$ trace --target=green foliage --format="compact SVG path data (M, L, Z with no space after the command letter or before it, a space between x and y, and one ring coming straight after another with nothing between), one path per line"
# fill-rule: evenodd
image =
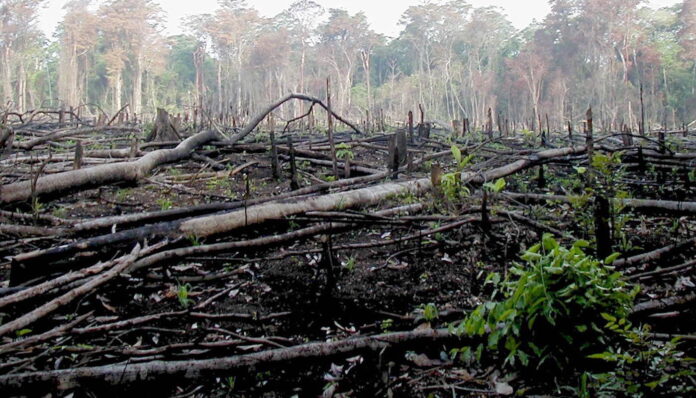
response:
M345 264L345 267L348 271L353 272L355 268L356 261L355 257L352 256L348 258Z
M439 313L437 308L435 304L431 303L422 306L421 309L423 314L423 318L427 321L429 322L433 321L439 317Z
M229 189L231 186L229 179L225 177L221 176L215 176L207 181L206 184L206 188L209 190L215 190L219 188L225 189ZM253 190L250 184L250 190L254 191Z
M63 207L57 207L52 211L52 215L55 217L60 218L66 218L68 214L67 209Z
M300 228L300 224L296 221L294 220L295 216L290 216L288 219L288 227L290 231L294 231Z
M187 284L179 284L177 287L177 297L180 304L182 308L186 309L191 304L191 300L189 297L192 288L190 284L186 283Z
M21 337L26 335L32 333L32 331L31 329L27 329L25 328L26 329L17 330L15 333L17 337Z
M491 192L498 193L502 191L505 187L506 186L506 182L504 178L500 178L494 183L485 183L483 187L487 189Z
M459 172L454 172L450 173L446 173L442 175L441 182L442 189L444 194L449 200L454 201L464 198L468 197L470 194L470 190L465 186L461 182L461 176Z
M455 162L455 171L443 174L441 178L441 183L442 191L446 198L452 201L457 201L470 195L470 191L461 181L461 173L472 161L475 155L471 154L464 156L456 144L452 144L450 149Z
M172 208L173 207L173 203L171 199L167 198L160 198L156 200L157 205L159 206L161 210L168 210Z
M228 391L232 391L235 389L236 383L236 376L230 376L225 379L225 383L228 390Z
M535 131L532 131L525 128L521 130L522 136L523 134L523 139L526 145L531 146L535 146L536 144L536 139L537 135Z
M461 151L454 143L451 147L451 151L454 159L456 163L456 167L458 171L461 171L469 165L472 161L474 157L474 154L470 154L464 157L463 156Z
M187 237L192 246L200 246L202 243L197 235L193 234L189 234Z
M479 306L462 321L451 329L458 335L479 336L487 335L487 342L476 349L466 348L452 352L467 360L480 359L484 352L497 353L504 357L504 364L514 365L518 362L524 366L533 368L552 367L562 370L579 364L577 359L595 351L605 343L606 332L601 327L603 320L600 314L605 313L618 319L625 318L629 313L637 290L631 289L611 267L586 255L581 248L588 246L586 241L578 241L569 249L560 246L550 234L545 234L541 243L534 245L521 256L524 264L515 263L506 278L501 280L501 274L491 273L486 280L497 288L493 295L502 294L503 300L498 302L488 302ZM605 262L611 262L615 256L610 257Z
M388 333L393 325L394 322L393 319L384 319L380 324L380 329L381 329L383 333Z
M31 206L32 213L35 218L41 213L44 208L44 205L40 202L38 197L34 196L32 199Z
M352 150L351 151L351 146L345 143L341 143L337 145L336 146L336 157L340 159L344 159L351 160L354 158L354 154Z
M608 347L606 351L590 355L589 358L600 359L612 365L612 370L600 373L585 373L581 382L582 393L589 397L613 397L619 395L630 397L680 396L693 395L696 390L693 379L696 375L696 361L692 358L687 357L683 351L679 350L679 337L663 342L653 340L648 325L641 328L634 327L624 318L618 319L608 314L602 314L607 321L606 328L616 333L623 344Z

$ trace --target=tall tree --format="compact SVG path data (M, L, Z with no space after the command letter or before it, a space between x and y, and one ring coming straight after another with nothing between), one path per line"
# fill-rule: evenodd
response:
M0 67L1 93L3 101L14 101L17 109L21 110L25 109L28 92L27 87L27 60L26 53L38 44L41 36L40 32L36 28L36 22L39 7L43 4L43 0L3 0L0 4Z
M132 77L130 102L133 112L141 113L143 79L144 69L148 46L157 34L157 28L161 15L161 8L151 0L109 0L101 5L99 12L102 19L101 26L109 46L107 54L108 66L114 90L114 102L115 108L120 108L122 97L122 87L126 66L130 67Z
M59 28L60 54L59 83L58 81L59 97L66 105L77 106L81 100L86 100L84 96L87 90L87 85L90 53L98 42L98 18L89 8L92 0L74 0L67 3L64 7L66 14Z

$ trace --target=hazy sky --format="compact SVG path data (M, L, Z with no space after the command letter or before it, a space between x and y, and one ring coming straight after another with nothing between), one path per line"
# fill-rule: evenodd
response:
M326 8L343 8L352 13L364 11L373 29L388 36L396 36L400 30L398 22L402 13L411 5L422 3L422 0L314 0ZM497 6L503 8L509 19L517 28L523 28L535 19L542 20L549 10L547 0L468 0L469 3L477 7L486 6ZM170 34L180 33L180 19L185 16L210 12L217 8L218 0L195 0L191 1L171 0L156 0L167 13L167 22L165 26L165 33ZM51 36L57 23L61 20L64 13L62 7L68 0L48 0L48 6L41 11L39 23L41 28L47 35ZM248 3L260 11L263 16L271 17L277 14L291 4L294 0L249 0ZM654 7L676 4L680 0L650 0L649 4Z

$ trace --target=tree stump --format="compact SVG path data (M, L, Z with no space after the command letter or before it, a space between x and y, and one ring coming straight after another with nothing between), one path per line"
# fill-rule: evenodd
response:
M11 153L13 143L14 139L14 132L11 128L7 127L0 127L0 155L2 155Z
M173 124L167 111L161 108L157 108L157 114L154 127L145 140L148 142L181 141L181 137Z
M407 156L407 139L405 131L403 129L399 129L396 133L396 144L398 151L398 165L402 165L406 164Z

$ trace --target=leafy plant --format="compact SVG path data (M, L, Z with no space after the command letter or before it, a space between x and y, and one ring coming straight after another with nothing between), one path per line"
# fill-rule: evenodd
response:
M157 205L160 206L161 211L162 210L168 210L172 208L173 204L172 200L171 200L167 198L160 198L156 200Z
M355 257L352 256L348 258L345 264L345 268L349 271L351 272L354 271L355 267L356 261Z
M618 319L623 319L629 314L637 289L632 289L621 279L621 275L609 266L619 255L615 254L601 262L587 255L581 250L589 244L584 241L578 241L569 249L560 246L550 234L544 234L541 243L534 245L521 256L525 264L515 263L504 281L498 273L491 273L485 281L495 286L494 298L497 293L503 296L502 301L485 303L479 306L456 326L452 324L452 331L458 335L487 336L487 342L480 344L474 351L469 347L452 351L453 356L459 354L465 360L480 359L485 351L502 355L506 364L513 365L518 362L525 366L537 368L552 366L562 370L580 364L576 359L594 352L606 342L606 331L600 327L604 322L600 314L605 313Z
M236 383L236 376L230 376L226 378L225 381L226 386L229 391L233 391L235 389Z
M31 207L32 213L35 219L37 219L39 214L41 213L44 208L44 205L40 202L38 197L34 196L35 197L32 197Z
M451 201L455 201L470 196L470 191L461 181L461 173L472 161L475 155L471 154L464 156L459 148L454 143L450 149L455 162L455 171L443 174L441 178L441 183L442 191L446 197Z
M456 167L458 171L461 171L470 164L474 157L474 154L470 154L464 157L463 156L461 151L454 143L451 147L451 151L454 159L456 163Z
M387 333L393 325L394 322L393 319L385 319L381 321L380 325L380 329L381 329L383 333Z
M340 159L344 159L351 160L354 158L354 154L352 150L351 151L351 146L345 143L341 143L337 145L336 146L336 157Z
M437 308L435 304L431 303L429 303L423 306L422 307L423 317L426 321L430 322L438 318L439 317L439 313Z
M232 187L231 186L229 179L223 176L216 176L209 179L206 183L206 188L209 190L214 190L220 188L224 189L228 189Z
M470 190L465 186L461 182L460 174L457 172L450 173L442 174L441 183L442 189L445 196L449 199L454 201L458 199L468 197L470 194Z
M606 351L591 355L588 357L602 360L613 365L613 369L602 373L584 373L581 386L586 396L609 397L620 395L631 397L675 396L693 394L696 390L693 379L696 374L696 361L692 358L686 357L684 352L679 350L679 337L663 342L653 341L648 325L638 328L634 327L623 318L618 319L608 314L601 314L607 321L606 328L614 332L623 340L621 345L609 346Z
M68 214L67 209L63 207L57 207L52 211L52 215L55 217L60 218L66 218Z
M179 284L177 287L177 297L181 306L184 308L188 308L192 301L189 297L192 288L190 284L186 283L187 284Z
M188 236L187 234L187 239L188 239L192 246L200 246L202 243L200 239L197 235L193 234L189 234Z
M505 187L506 186L506 182L504 178L499 178L499 179L494 182L496 183L485 183L484 186L487 189L491 192L498 193L502 191Z

